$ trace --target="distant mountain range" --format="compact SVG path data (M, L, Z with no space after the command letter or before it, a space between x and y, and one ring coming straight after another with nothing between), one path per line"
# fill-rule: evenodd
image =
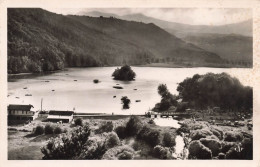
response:
M42 9L30 8L8 8L8 73L51 71L63 69L65 67L85 67L102 66L121 65L126 63L132 65L141 64L145 64L153 62L164 62L168 61L181 62L190 62L199 64L212 63L220 63L224 61L216 54L203 49L190 43L188 43L173 35L156 25L152 23L147 24L134 21L128 21L114 18L96 17L83 16L61 15L49 12Z
M153 23L162 28L173 35L180 38L185 41L193 44L205 50L218 54L221 58L226 59L232 61L242 61L252 64L253 54L253 47L252 43L253 41L252 34L253 36L252 30L253 24L252 19L237 23L217 26L197 25L192 25L170 22L146 16L142 14L133 14L121 16L113 14L93 11L94 12L80 12L79 15L88 15L94 17L98 17L102 16L107 17L114 17L126 20L132 21L136 21L146 23Z
M104 13L96 11L91 11L93 12L80 12L77 14L81 15L85 15L94 17L98 17L102 16L107 17L114 17L119 18L125 20L141 22L146 23L153 23L162 28L166 30L176 36L181 38L187 35L191 35L197 33L208 33L227 34L237 34L247 36L251 36L252 38L252 30L253 32L252 25L252 19L237 23L222 25L217 26L201 25L192 25L173 22L166 21L150 17L144 15L139 13L135 14L125 15L121 16L109 13Z

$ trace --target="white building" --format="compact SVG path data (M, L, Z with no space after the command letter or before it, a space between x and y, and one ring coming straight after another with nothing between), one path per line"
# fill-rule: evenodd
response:
M8 107L8 120L34 120L37 116L34 111L31 111L31 108L33 108L33 106L29 104L30 105L24 105L10 104Z
M73 117L74 111L62 111L50 110L48 115L47 120L53 122L57 122L62 121L64 123L68 123L72 121L73 119Z

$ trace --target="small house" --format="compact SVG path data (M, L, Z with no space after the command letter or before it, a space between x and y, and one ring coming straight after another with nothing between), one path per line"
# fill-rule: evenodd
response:
M64 123L68 123L72 121L73 119L73 117L74 111L64 111L50 110L48 115L47 120L53 122L57 122L62 121Z
M35 108L33 106L29 104L30 105L24 105L10 104L8 107L8 120L30 120L30 121L35 119L36 117L36 115L34 111L31 111L31 108Z

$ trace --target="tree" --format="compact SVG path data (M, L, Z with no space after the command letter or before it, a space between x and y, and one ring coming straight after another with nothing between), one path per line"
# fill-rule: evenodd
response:
M130 66L126 65L122 66L119 70L119 68L115 69L115 70L112 75L112 78L113 76L115 80L121 80L130 81L135 79L136 75L134 71L132 70Z
M129 100L127 96L123 96L121 99L123 105L123 109L129 109L130 108L129 105L131 102L130 98Z
M179 93L179 97L181 97L183 101L188 102L192 107L204 109L208 107L213 107L218 106L223 109L230 110L248 110L252 108L252 100L253 96L251 87L246 87L241 84L237 78L232 77L226 73L216 74L208 73L204 75L200 75L196 74L191 78L187 78L182 82L178 84L177 90Z
M158 108L160 111L164 111L170 108L170 106L176 106L177 104L176 96L172 95L169 91L166 85L167 84L160 84L158 87L158 93L161 97L161 102L157 104Z

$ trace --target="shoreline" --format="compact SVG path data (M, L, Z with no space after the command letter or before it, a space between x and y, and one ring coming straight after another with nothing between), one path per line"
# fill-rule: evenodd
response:
M161 63L150 63L152 64L135 65L131 65L129 66L136 67L147 67L164 68L221 68L227 68L231 69L238 68L252 68L251 66L247 67L249 66L228 66L219 64L209 65L188 65L180 64L182 65L177 64ZM35 73L33 72L12 73L7 73L8 78L10 76L28 75L46 74L54 73L64 71L66 71L71 68L77 69L75 68L94 68L111 67L119 67L122 65L111 65L113 66L109 66L91 67L65 67L64 69L52 71L44 71Z

